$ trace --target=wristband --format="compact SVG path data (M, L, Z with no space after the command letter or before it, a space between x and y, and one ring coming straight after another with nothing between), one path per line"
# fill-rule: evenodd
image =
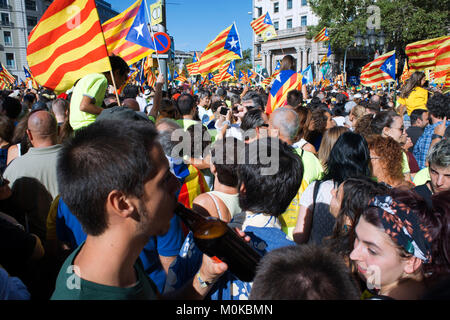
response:
M205 288L213 284L212 283L212 282L205 281L201 278L200 273L199 271L196 276L199 282L201 288Z
M437 138L442 139L443 139L443 136L436 134L432 134L432 138L431 136L432 140L433 140Z

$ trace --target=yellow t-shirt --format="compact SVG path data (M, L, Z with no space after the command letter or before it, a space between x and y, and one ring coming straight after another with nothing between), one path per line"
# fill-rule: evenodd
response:
M296 225L299 212L300 208L300 200L301 196L310 183L314 181L319 180L322 176L323 172L323 168L320 162L316 156L312 153L307 151L300 148L296 148L295 150L298 155L301 156L302 161L304 170L303 178L299 189L296 195L291 202L287 210L283 214L279 216L280 224L281 222L282 229L287 235L289 239L293 240L293 231Z
M418 171L414 177L414 181L413 181L416 186L422 185L431 180L430 176L429 169L430 168L426 167Z
M417 109L422 109L427 110L426 103L427 105L428 96L428 92L425 88L417 87L413 89L413 90L408 97L409 98L403 99L405 98L398 97L398 102L401 104L406 106L406 110L408 115L410 116L412 112L413 111Z

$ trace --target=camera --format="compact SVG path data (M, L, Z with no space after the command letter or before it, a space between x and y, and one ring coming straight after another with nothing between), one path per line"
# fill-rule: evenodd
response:
M228 108L224 106L222 108L221 106L220 113L220 114L226 116L228 112Z

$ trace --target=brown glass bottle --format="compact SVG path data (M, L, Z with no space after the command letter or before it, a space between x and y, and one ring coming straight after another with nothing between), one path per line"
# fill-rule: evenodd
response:
M195 243L202 252L214 259L218 259L224 262L228 265L228 270L242 281L251 282L255 275L257 265L262 256L237 234L224 222L214 217L205 217L179 203L174 211L183 221L186 225L193 233Z

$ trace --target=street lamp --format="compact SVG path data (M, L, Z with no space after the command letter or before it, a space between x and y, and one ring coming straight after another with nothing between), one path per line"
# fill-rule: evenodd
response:
M356 45L358 48L362 48L368 53L372 50L376 51L377 49L382 53L384 49L385 41L385 35L384 33L381 29L378 35L375 31L374 29L367 29L367 33L365 35L361 35L360 31L358 30L355 36L355 41ZM378 47L377 45L378 42Z

